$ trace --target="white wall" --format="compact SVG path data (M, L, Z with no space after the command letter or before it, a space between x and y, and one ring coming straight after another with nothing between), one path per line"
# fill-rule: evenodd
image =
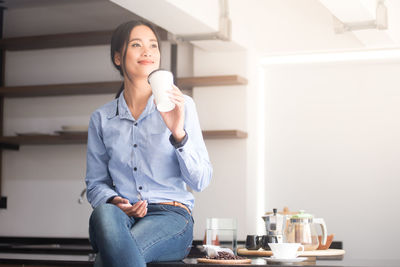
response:
M214 171L212 182L205 191L195 194L196 202L194 213L194 218L196 222L195 231L195 239L203 239L206 226L206 218L214 217L221 218L236 218L238 222L238 239L243 240L247 232L246 223L246 177L246 139L220 139L216 140L205 140ZM194 88L193 93L202 129L207 130L215 130L238 129L246 131L246 106L246 86L215 86ZM195 48L194 53L194 74L198 76L219 75L238 74L246 77L246 53L242 52L230 53L211 53ZM237 64L226 64L234 57Z
M265 66L265 113L266 137L265 150L266 158L265 165L267 186L265 190L267 208L288 206L292 210L304 209L308 212L325 219L329 232L335 234L335 240L342 240L347 253L345 258L384 258L399 259L396 247L400 232L396 223L399 219L400 197L398 193L400 168L398 161L400 154L400 126L399 122L400 110L400 96L398 79L400 64L399 60L389 62L381 61L377 62L369 61L356 62L273 65Z

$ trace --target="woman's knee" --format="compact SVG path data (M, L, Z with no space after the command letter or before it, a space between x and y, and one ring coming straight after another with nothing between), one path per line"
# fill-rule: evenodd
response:
M105 204L100 205L93 210L90 219L91 221L105 219L103 218L113 217L119 213L122 212L118 207L112 204L107 203Z
M102 204L94 209L90 217L90 228L95 228L92 230L97 230L112 229L112 228L125 222L127 216L125 214L121 209L116 206L112 204Z

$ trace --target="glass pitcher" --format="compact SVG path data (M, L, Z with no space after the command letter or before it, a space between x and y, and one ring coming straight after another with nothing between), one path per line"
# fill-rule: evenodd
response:
M316 229L316 225L321 225L322 235L321 241L322 245L326 245L327 234L327 230L325 222L322 218L313 218L313 215L304 213L304 211L300 211L300 213L292 216L289 221L288 225L285 231L286 240L290 243L300 243L304 246L304 250L308 250L308 251L317 249L319 245L318 235Z

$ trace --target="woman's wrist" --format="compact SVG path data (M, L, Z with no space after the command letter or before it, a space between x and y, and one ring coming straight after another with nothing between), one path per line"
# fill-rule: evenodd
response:
M179 143L183 140L186 135L186 134L185 130L182 129L181 131L172 133L173 137L175 141L175 142Z
M112 201L113 201L116 196L117 198L117 195L113 196L107 199L106 203L113 204Z

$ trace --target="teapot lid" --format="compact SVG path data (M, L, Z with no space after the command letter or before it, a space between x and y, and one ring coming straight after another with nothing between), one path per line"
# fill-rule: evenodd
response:
M291 219L312 219L313 217L313 215L311 214L305 213L305 210L299 210L299 213L292 216Z

